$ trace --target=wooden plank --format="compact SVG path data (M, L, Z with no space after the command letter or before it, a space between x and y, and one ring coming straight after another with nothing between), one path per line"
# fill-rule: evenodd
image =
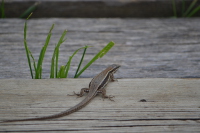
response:
M53 18L51 19L31 19L28 23L28 33L27 37L28 45L37 61L38 56L43 45L49 29L54 22L56 24L52 34L52 38L46 53L45 59L43 65L43 78L49 78L50 64L54 47L64 30L67 29L67 39L60 48L60 65L65 65L68 59L73 53L77 49L86 45L92 46L94 47L88 49L83 66L93 58L95 54L103 48L109 41L113 41L117 44L101 59L100 59L91 66L83 73L81 77L91 78L111 64L121 64L118 77L123 78L200 78L200 65L199 61L200 53L200 18L190 19L102 19L63 19ZM23 39L23 32L24 20L20 19L0 19L0 73L0 78L31 78L30 75L24 48ZM71 69L69 72L69 77L73 77L80 59L82 52L81 50L73 59L71 65Z
M87 17L93 18L106 17L120 17L124 18L131 17L143 18L162 17L170 17L174 16L172 2L171 0L40 0L36 10L34 12L34 16L32 16L37 18L50 17L63 17L67 18L72 17L82 17L80 18ZM31 6L38 2L38 0L5 0L5 9L6 17L20 17L21 14ZM182 11L182 0L175 0L176 2L177 15L181 17ZM185 9L187 9L193 0L185 0ZM200 16L200 12L198 12L194 15L199 16ZM197 7L200 3L199 1L196 2L198 3L194 6Z
M43 121L14 122L10 123L0 123L0 132L63 132L65 131L86 132L164 132L188 133L189 132L200 132L200 88L199 90L200 83L200 79L160 79L157 78L153 79L119 79L118 82L110 83L107 87L107 94L116 96L114 97L115 103L106 99L104 100L98 95L91 103L81 110L70 115L61 118ZM89 82L92 79L64 79L54 80L50 79L40 80L26 80L0 79L0 120L11 119L28 118L51 115L65 110L80 102L84 98L78 98L71 96L67 96L67 94L72 94L73 90L77 92L83 87L87 87Z

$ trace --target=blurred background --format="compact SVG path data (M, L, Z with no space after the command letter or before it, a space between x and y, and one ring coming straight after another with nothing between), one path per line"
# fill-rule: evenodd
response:
M40 18L49 18L53 17L66 18L72 18L70 17L79 18L118 18L130 18L134 17L138 18L173 17L200 17L200 0L4 0L4 10L6 18L10 18L27 17L27 15L34 11L34 15L31 17Z

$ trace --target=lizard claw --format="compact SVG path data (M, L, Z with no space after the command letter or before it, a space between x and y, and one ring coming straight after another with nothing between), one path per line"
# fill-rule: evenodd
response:
M79 97L81 97L81 95L73 91L74 94L70 94L72 95L68 94L68 96L75 96L75 95Z
M118 80L116 79L111 79L111 82L116 82L114 81L118 82Z
M110 95L108 96L109 100L114 101L112 98L116 97L114 96Z
M114 98L115 96L110 95L108 96L103 96L103 101L106 97L107 98L111 101L115 101L111 98Z
M69 96L73 96L77 94L73 91L74 94L66 94Z

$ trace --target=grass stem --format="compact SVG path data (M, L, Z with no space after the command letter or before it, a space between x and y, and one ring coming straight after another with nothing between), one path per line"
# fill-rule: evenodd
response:
M5 13L4 4L4 0L2 0L0 8L1 18L5 18Z
M99 58L101 58L113 47L115 43L111 41L112 42L110 42L98 53L92 58L88 64L86 64L86 66L74 77L77 78L84 72L82 71L84 71L94 62Z
M33 72L31 64L30 55L30 51L28 47L27 40L27 21L32 14L31 13L25 22L24 29L24 45L26 52L26 54L28 62L31 75L32 79L35 78L33 76ZM32 53L31 55L32 59L33 59Z
M175 19L177 16L177 12L176 7L175 0L172 0L172 6Z
M89 46L85 45L87 46L85 47L80 61L78 67L74 76L75 79L76 77L76 76L80 68L84 58L86 51Z
M42 65L43 61L46 51L47 48L50 41L50 40L52 33L51 33L54 27L54 23L51 27L47 37L44 45L40 53L37 65L37 67L35 75L35 79L37 79L41 78L42 72Z
M189 17L186 15L188 15L197 2L197 0L193 0L189 7L188 8L183 15L183 17Z

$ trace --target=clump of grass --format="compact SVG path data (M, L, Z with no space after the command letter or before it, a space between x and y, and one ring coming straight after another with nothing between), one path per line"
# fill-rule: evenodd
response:
M111 42L107 44L104 48L91 59L91 61L79 71L80 68L85 56L87 48L91 47L87 45L78 49L70 56L68 61L65 65L61 65L59 69L58 67L59 55L59 49L62 43L66 40L65 37L65 36L67 32L68 31L64 30L58 42L55 47L54 52L51 61L50 79L51 78L67 78L71 63L72 59L79 50L84 49L82 56L79 63L78 67L74 76L74 78L78 78L89 66L99 58L101 58L114 46L114 42ZM27 21L31 15L32 14L30 14L25 22L24 29L24 45L26 52L28 62L31 75L32 78L35 79L41 79L42 77L42 66L44 57L51 38L53 27L54 29L54 24L52 25L46 38L46 39L45 43L40 52L38 62L35 61L35 59L32 54L28 47L27 38Z
M1 4L0 9L1 18L5 18L4 3L4 0L2 0Z
M185 0L182 0L182 8L181 17L191 17L197 13L200 9L200 5L195 8L194 8L197 3L198 0L193 0L192 2L187 9L186 11L185 8ZM178 17L177 12L175 1L176 0L172 0L172 6L174 14L174 17L178 18L176 17Z

